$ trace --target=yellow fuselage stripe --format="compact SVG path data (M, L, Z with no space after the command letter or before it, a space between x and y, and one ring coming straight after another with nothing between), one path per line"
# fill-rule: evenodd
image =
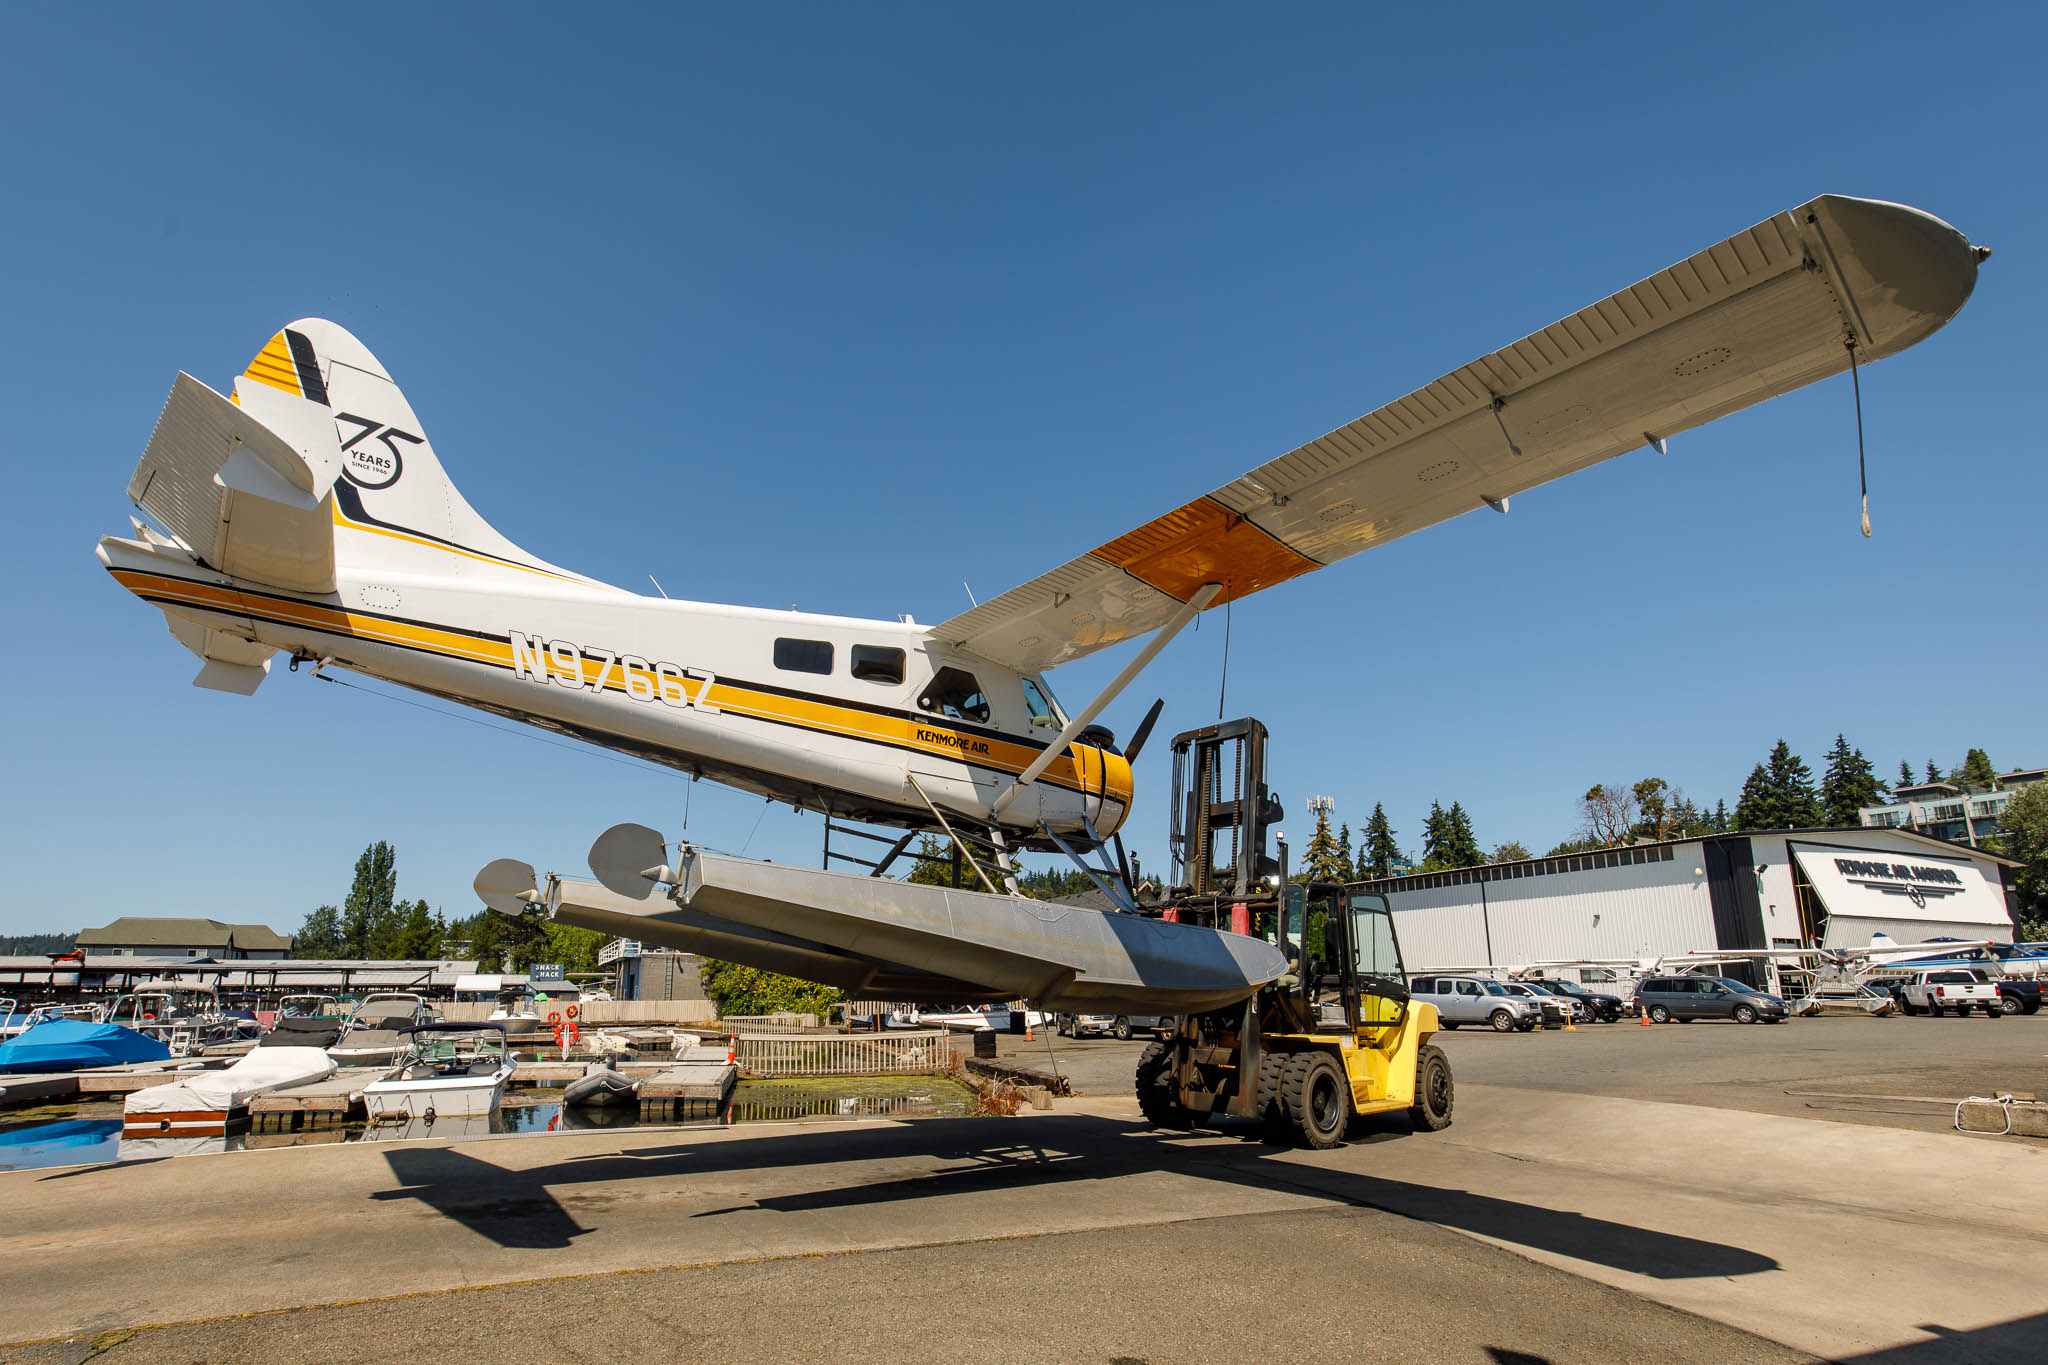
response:
M976 766L1018 774L1043 751L979 733L951 730L943 722L877 714L824 701L790 697L716 680L704 700L720 710L860 740L877 741ZM261 616L375 642L403 645L451 658L511 669L513 661L510 643L363 615L300 600L263 597L253 603L231 588L133 570L115 569L112 575L132 592L241 616ZM1042 779L1129 807L1133 791L1129 765L1119 757L1090 746L1076 745L1049 766ZM645 684L643 691L659 696L660 683L652 669L629 668L616 658L604 665L582 659L583 685L602 689L628 696L627 675ZM918 729L986 746L987 751L966 760L955 746L919 740Z

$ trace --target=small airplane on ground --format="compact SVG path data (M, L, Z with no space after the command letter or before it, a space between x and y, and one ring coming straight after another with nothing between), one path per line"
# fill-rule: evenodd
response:
M225 394L180 373L127 490L153 524L100 542L97 556L118 583L163 612L173 635L202 661L197 685L252 694L280 651L292 665L353 670L828 815L904 829L877 875L923 830L975 845L1005 868L1016 849L1098 851L1114 838L1133 802L1132 766L1159 708L1121 751L1097 717L1196 615L1474 509L1505 511L1517 494L1764 400L1909 348L1945 324L1968 300L1986 252L1941 220L1903 205L1825 195L1776 215L936 626L651 598L605 584L527 552L493 529L456 489L415 410L379 361L348 330L319 318L292 322L270 338ZM1055 665L1149 634L1152 638L1086 707L1065 710L1043 677Z

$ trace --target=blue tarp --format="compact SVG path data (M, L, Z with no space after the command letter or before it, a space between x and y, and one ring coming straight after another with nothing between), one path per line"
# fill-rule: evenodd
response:
M138 1032L113 1024L57 1019L40 1023L0 1047L0 1072L57 1072L127 1063L166 1060L171 1056L167 1045Z

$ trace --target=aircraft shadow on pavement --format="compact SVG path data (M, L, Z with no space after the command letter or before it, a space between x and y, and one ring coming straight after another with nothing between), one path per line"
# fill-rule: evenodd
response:
M2048 1340L2048 1312L1968 1330L1956 1330L1937 1324L1920 1324L1921 1330L1933 1334L1933 1338L1837 1358L1837 1365L1947 1365L1951 1362L2027 1361L2043 1359L2043 1342Z
M384 1154L401 1187L371 1196L382 1201L415 1199L506 1248L556 1249L589 1232L556 1198L556 1192L609 1182L688 1178L864 1161L940 1161L954 1164L897 1178L832 1183L692 1215L710 1219L753 1210L795 1213L880 1207L904 1202L1160 1173L1376 1209L1520 1246L1665 1280L1744 1275L1780 1268L1773 1258L1739 1247L1474 1193L1370 1176L1317 1164L1273 1159L1292 1150L1263 1144L1185 1144L1151 1129L1099 1118L1076 1116L1024 1120L927 1119L886 1126L792 1132L573 1157L527 1170L501 1168L457 1148L393 1149ZM578 1199L586 1214L612 1201L606 1194Z

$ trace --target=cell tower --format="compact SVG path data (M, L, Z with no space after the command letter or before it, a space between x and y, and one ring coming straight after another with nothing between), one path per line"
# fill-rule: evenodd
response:
M1334 799L1327 796L1318 795L1308 798L1307 808L1311 815L1322 815L1334 810L1335 804Z

